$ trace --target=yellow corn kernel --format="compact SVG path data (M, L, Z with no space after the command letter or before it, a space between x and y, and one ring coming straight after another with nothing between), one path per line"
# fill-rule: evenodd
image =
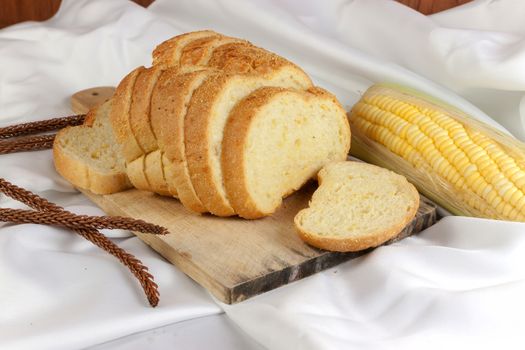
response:
M477 128L477 124L454 110L446 108L418 96L384 86L372 86L352 109L349 116L352 124L363 135L379 143L411 164L416 169L410 171L427 171L432 176L438 176L456 188L453 192L440 194L440 189L433 188L429 193L434 193L444 206L453 209L455 213L512 220L525 220L525 155L507 152L504 143L497 142L499 135L490 133L490 127ZM419 177L414 181L421 181L417 186L423 189L435 186L441 181L423 181L427 177ZM385 159L383 164L387 164L389 159ZM451 202L450 207L445 201Z

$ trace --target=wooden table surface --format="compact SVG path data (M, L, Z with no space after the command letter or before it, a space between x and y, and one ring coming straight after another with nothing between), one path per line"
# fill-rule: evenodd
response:
M2 28L17 23L30 20L35 21L42 21L50 18L56 13L62 0L0 0L0 28ZM417 10L426 15L439 12L468 2L472 0L396 0L402 3ZM154 0L131 0L145 7L149 6Z

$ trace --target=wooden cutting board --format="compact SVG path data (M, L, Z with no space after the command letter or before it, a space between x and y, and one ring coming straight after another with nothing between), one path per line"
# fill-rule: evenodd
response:
M196 215L185 209L178 200L138 190L131 190L109 195L96 195L84 190L82 192L106 212L111 215L127 216L140 219L166 227L170 231L170 235L160 236L136 233L138 237L189 276L212 293L217 299L229 304L238 302L308 276L368 252L348 253L329 252L311 247L301 241L295 231L293 220L296 213L307 205L316 185L312 183L283 201L283 205L273 216L257 220L245 220L238 218L221 218L210 215ZM387 244L417 233L436 222L436 206L423 197L416 217L399 235Z
M170 231L170 235L160 236L136 233L138 237L223 302L229 304L238 302L308 276L320 271L365 254L372 249L356 253L339 253L325 251L308 246L297 236L293 223L293 218L299 210L307 206L312 193L316 188L316 183L310 183L301 190L284 200L282 207L271 217L251 221L238 218L221 218L208 215L197 215L189 212L175 199L137 190L131 190L109 195L98 195L82 190L84 194L110 215L128 216L164 226ZM436 206L427 199L422 197L420 207L414 220L396 237L387 244L419 232L436 222ZM103 102L112 91L103 88L93 88L75 95L85 97L79 105L89 108L95 96L104 96L99 99Z

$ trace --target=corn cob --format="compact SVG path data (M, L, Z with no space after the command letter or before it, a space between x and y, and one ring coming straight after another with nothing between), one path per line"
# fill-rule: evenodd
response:
M352 154L367 161L388 168L404 175L423 193L454 214L514 221L525 221L525 147L522 143L499 131L466 115L462 112L444 104L403 89L380 85L376 85L367 90L359 102L355 104L349 114L352 131Z

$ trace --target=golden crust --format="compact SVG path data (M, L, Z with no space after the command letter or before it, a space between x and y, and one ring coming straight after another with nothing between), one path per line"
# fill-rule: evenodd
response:
M184 138L186 159L191 180L197 195L208 211L218 216L230 216L235 214L227 200L220 193L214 181L213 167L211 163L209 152L212 152L208 143L211 134L210 125L213 116L212 111L214 107L214 102L219 96L225 85L228 81L229 76L224 74L212 74L195 91L189 104L184 123Z
M146 181L150 188L143 188L163 195L170 194L166 181L160 156L157 157L153 152L158 151L158 145L157 138L151 126L151 100L152 92L163 69L159 67L151 67L138 73L133 90L133 97L130 109L130 124L133 135L141 148L144 159L142 169L136 166L128 166L128 172L131 179L135 180ZM131 174L132 171L142 171L144 175L135 174ZM177 196L175 189L172 194Z
M210 30L201 30L203 31L198 31L182 34L167 40L157 46L152 53L153 59L153 65L165 66L169 67L174 66L178 66L182 48L187 44L197 39L204 37L214 37L222 35Z
M76 187L88 190L96 194L111 194L129 189L131 185L126 174L122 172L118 173L102 173L88 167L83 160L68 154L63 149L60 144L60 140L67 135L68 131L71 127L66 127L57 133L53 146L53 157L55 168L59 174ZM76 126L79 127L88 127L86 126Z
M144 170L145 176L147 180L151 187L150 191L152 191L161 195L178 197L176 191L173 193L170 191L167 185L164 172L164 165L162 159L162 152L158 149L154 151L147 154L144 159Z
M286 89L273 87L266 87L257 90L237 104L231 112L225 128L222 146L221 164L223 175L224 183L229 201L235 212L240 216L247 219L256 219L268 215L260 210L249 192L245 175L245 151L244 153L248 133L253 119L261 107L267 104L275 95L287 90Z
M126 163L133 161L143 153L133 134L129 120L130 107L131 107L135 82L137 77L145 68L141 66L129 73L119 84L112 99L112 105L110 115L110 119L116 140L122 146L122 153Z
M251 45L248 41L231 37L221 36L213 36L211 37L207 37L195 40L185 46L182 50L180 57L180 66L207 66L208 63L214 51L219 47L227 44L231 44L239 46L246 45Z
M279 56L261 48L252 45L248 43L231 43L217 47L213 52L207 64L208 67L220 70L226 73L245 74L258 74L264 76L272 73L276 70L284 66L292 66L304 76L310 79L308 76L301 68L289 61ZM310 86L312 84L310 80Z
M162 69L157 66L142 70L138 75L133 90L133 99L130 108L130 125L134 136L144 153L148 153L158 149L156 137L152 129L150 119L151 95L160 74L162 73Z
M152 95L152 109L151 118L152 126L158 138L159 147L163 150L165 159L164 168L169 188L176 189L178 196L185 207L194 212L202 213L207 211L197 195L189 176L186 159L184 137L184 122L186 114L186 99L191 98L187 95L192 93L196 82L200 82L209 72L205 71L197 71L179 75L175 69L171 69L164 72L160 77Z
M245 149L248 136L252 122L259 111L261 107L265 106L274 97L282 93L297 93L297 91L283 88L273 87L264 87L255 91L237 104L231 112L224 131L224 135L222 143L222 156L221 163L224 182L228 199L235 212L240 216L247 219L257 219L271 214L274 212L266 212L261 210L258 206L256 201L251 195L249 191L245 174ZM301 97L307 99L315 97L319 97L329 99L335 104L341 108L343 116L345 114L343 108L334 96L322 88L313 87L306 90ZM294 188L283 196L285 197L294 192ZM348 138L347 151L350 147L350 138ZM348 126L348 120L344 117L344 121Z
M145 165L145 157L146 156L142 155L134 160L126 164L126 172L131 182L134 187L140 190L151 191L151 186L148 180L144 171Z
M84 120L83 125L86 126L92 127L95 122L97 113L98 113L98 106L94 108L91 108L86 115L85 119Z
M414 203L410 210L397 225L393 226L386 230L372 233L365 237L353 238L347 238L323 236L318 235L314 232L309 232L303 229L301 225L301 220L307 209L304 209L298 212L294 219L294 223L297 231L301 239L312 246L326 250L342 252L353 252L379 246L398 235L412 220L415 216L419 207L420 196L416 188L411 183L407 182L405 188L410 194ZM323 169L319 173L319 187L321 187L323 182Z
M67 156L60 145L60 139L66 135L71 127L67 127L60 130L57 134L53 143L53 157L55 168L59 174L75 186L84 189L89 189L89 178L87 172L87 167L85 163L72 157Z

